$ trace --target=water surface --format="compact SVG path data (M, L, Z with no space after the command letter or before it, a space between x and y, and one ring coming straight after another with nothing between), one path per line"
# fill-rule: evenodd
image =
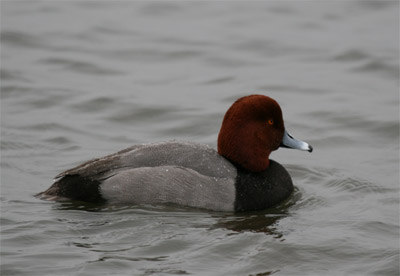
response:
M329 1L201 2L167 1L159 2L131 1L1 1L1 275L399 275L399 3L395 1ZM257 92L273 97L281 104L287 129L296 137L310 143L315 149L312 154L284 149L274 152L271 157L286 166L297 188L291 199L272 209L247 213L218 213L173 206L150 206L102 207L73 203L56 203L37 200L33 195L47 188L56 174L89 159L111 153L134 144L174 139L195 141L215 146L223 114L236 98Z

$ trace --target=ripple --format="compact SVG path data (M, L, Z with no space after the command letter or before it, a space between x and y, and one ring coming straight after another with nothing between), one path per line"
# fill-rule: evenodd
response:
M109 51L104 52L103 54L110 57L120 59L125 61L130 60L133 62L151 62L170 61L174 61L185 60L199 57L204 53L200 52L202 51L185 49L186 50L163 50L157 49L145 48L135 47L137 48L120 49Z
M13 46L28 48L45 48L47 47L45 43L43 43L42 38L36 36L21 32L11 31L4 31L2 32L1 33L1 39L2 43L10 44Z
M222 77L209 80L203 83L207 85L212 85L221 84L233 81L235 80L235 77L231 76L226 76L228 77Z
M169 15L173 16L174 15L172 14L181 13L181 5L176 5L175 3L171 2L155 2L151 3L151 2L145 5L140 9L141 13L145 14L149 16L165 16Z
M322 196L316 195L305 194L302 199L297 202L296 203L293 209L294 210L316 210L320 208L328 205L327 201Z
M360 50L354 49L350 49L352 50L347 50L344 52L335 56L334 57L333 59L338 61L351 62L369 59L370 57L370 55L369 55L364 52Z
M50 139L45 139L46 142L55 144L59 145L72 144L72 141L69 139L63 136L56 136L58 137L48 138Z
M375 73L379 73L383 75L384 76L392 78L397 80L399 75L399 69L398 65L393 65L388 63L381 60L371 60L360 66L354 69L357 72Z
M303 94L307 94L314 95L312 94L318 95L323 94L328 92L327 90L322 88L308 87L304 87L285 85L280 85L282 84L276 85L271 84L269 85L265 85L261 86L256 89L258 91L275 92L283 91L284 92L294 92Z
M132 106L118 111L117 110L116 114L109 116L107 119L111 121L119 122L123 122L143 121L154 120L161 117L165 118L166 116L170 116L175 114L174 108L168 107L156 107L136 108Z
M317 167L306 167L299 165L294 165L288 164L290 165L286 165L287 168L290 172L293 178L303 179L302 180L302 182L309 183L319 183L323 182L328 178L332 177L332 175L338 174L341 172L340 171L333 168Z
M342 131L346 130L349 134L357 130L357 133L365 132L372 136L375 136L380 139L391 139L399 137L399 130L400 126L399 122L394 119L396 118L389 118L385 121L369 118L368 116L362 115L346 114L346 115L333 111L319 110L309 112L305 115L310 118L317 117L321 119L319 120L324 120L327 125L331 124L330 129L334 130L335 134L328 136L337 139L341 137L340 139L350 139L343 136L338 136L336 133L339 128ZM358 136L353 136L355 139L359 139ZM395 100L394 102L396 103L399 101Z
M34 148L34 146L30 144L21 142L16 140L6 140L2 139L0 142L0 149L3 150L19 150L30 149Z
M342 191L347 193L350 192L362 194L387 193L393 192L393 189L384 188L380 186L374 184L368 181L359 179L352 177L348 177L344 178L338 179L333 179L327 182L326 184L328 187L332 187L336 188L336 191Z
M66 97L66 95L46 95L40 98L41 97L37 95L34 99L29 99L31 100L26 99L24 102L25 105L28 105L34 108L44 109L47 108L54 107L56 106L58 102L62 102Z
M24 96L28 93L32 91L32 88L24 86L18 85L2 85L1 88L1 99L5 99Z
M66 131L64 130L71 131L77 131L77 130L60 123L48 122L50 123L38 123L26 125L19 127L22 129L34 130L45 131L49 130L58 131Z
M89 263L97 262L101 262L114 259L121 260L126 260L135 262L142 261L157 262L166 261L168 258L168 256L151 257L152 258L146 257L131 257L116 255L110 255L108 256L104 256L97 260L88 262Z
M378 73L384 76L392 78L398 78L399 72L398 62L395 62L397 53L391 53L388 58L374 56L360 49L348 49L340 53L333 56L332 59L333 61L349 63L353 63L352 71L362 73Z
M381 233L379 234L383 236L394 237L398 236L400 229L398 222L394 221L391 224L378 221L363 221L365 222L360 222L358 226L357 227L364 230L372 235L376 235L376 233Z
M6 81L10 80L22 82L28 82L28 80L23 76L22 72L14 70L8 70L3 68L1 69L0 70L0 79L3 81L8 80Z
M85 73L97 75L119 75L123 73L120 71L110 69L102 67L101 67L90 62L79 61L65 58L58 58L51 57L41 60L42 63L44 63L63 66L66 69L75 72Z
M363 1L359 3L360 7L364 8L368 10L374 11L378 10L382 10L394 6L393 8L398 8L398 4L396 7L396 1L386 1L374 0L370 0L368 1Z
M111 97L96 97L98 98L91 99L84 101L82 101L76 104L72 104L71 107L76 109L82 112L95 112L107 109L108 108L112 108L116 103L115 99Z

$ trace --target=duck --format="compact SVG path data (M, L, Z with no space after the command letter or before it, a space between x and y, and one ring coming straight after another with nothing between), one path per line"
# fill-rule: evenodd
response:
M261 210L273 207L290 197L294 189L291 177L286 169L276 161L269 159L271 152L281 147L313 152L312 146L305 142L296 139L286 131L280 106L274 99L264 95L254 94L238 98L224 115L217 143L217 150L201 143L173 140L155 143L135 145L112 154L91 160L58 174L50 188L36 195L43 199L56 201L67 200L116 205L146 205L171 204L221 212L239 212Z

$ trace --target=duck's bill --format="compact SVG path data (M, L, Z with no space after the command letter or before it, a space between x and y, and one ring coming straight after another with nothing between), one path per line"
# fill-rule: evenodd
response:
M280 147L283 147L288 148L301 150L305 151L312 152L313 150L312 146L307 143L303 141L297 140L294 138L285 130L282 142L281 143Z

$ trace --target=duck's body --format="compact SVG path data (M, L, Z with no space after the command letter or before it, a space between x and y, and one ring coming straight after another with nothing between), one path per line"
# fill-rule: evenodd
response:
M262 209L274 206L289 196L293 190L292 181L287 171L278 163L268 159L270 151L274 150L286 139L293 139L284 130L279 105L270 98L258 94L239 99L230 109L225 116L219 137L218 152L206 146L197 143L172 141L154 144L137 145L108 156L90 161L57 175L54 185L39 195L48 199L59 199L63 198L91 202L107 202L111 204L147 204L170 203L218 211L244 211ZM267 108L272 100L273 108L278 107L278 114L251 117L248 110L257 110L257 104L261 104L261 108ZM248 118L239 117L237 121L238 112L231 108L239 103ZM297 148L311 151L312 149L308 144L294 140L288 142L298 143ZM260 120L263 132L258 132L257 120ZM258 148L266 144L265 150L258 154ZM240 99L250 99L250 106ZM265 132L262 125L265 121L268 131ZM246 136L240 133L245 132Z
M289 196L293 189L291 178L285 169L279 164L272 161L269 169L259 173L250 173L242 168L237 168L214 150L205 145L188 142L169 141L155 144L137 145L114 154L90 161L57 175L55 183L42 196L49 198L55 195L58 199L65 198L76 200L95 202L107 202L111 204L149 204L170 203L218 211L237 211L261 209L271 207Z

